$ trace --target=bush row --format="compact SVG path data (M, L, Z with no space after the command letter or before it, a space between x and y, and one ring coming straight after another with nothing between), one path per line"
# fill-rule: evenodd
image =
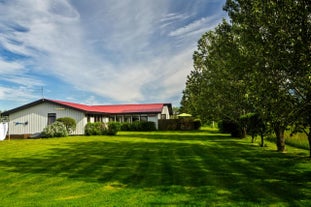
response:
M173 119L163 120L159 120L159 130L199 130L201 126L201 122L199 119L187 118L183 118L179 119Z
M136 121L131 123L125 122L126 123L113 122L103 123L101 122L87 123L85 127L85 135L89 136L94 135L116 135L118 131L122 130L123 131L157 131L156 126L154 122L148 121ZM54 137L66 137L75 130L76 126L75 120L70 119L72 118L65 117L58 120L52 124L46 127L41 134L41 137L47 138ZM161 129L168 130L196 130L200 128L201 124L199 120L192 121L184 120L165 120L165 126ZM161 125L161 123L158 124Z
M132 123L107 122L109 123L96 122L92 123L87 123L85 127L85 135L89 136L94 135L116 135L118 131L122 130L123 131L155 131L156 127L154 122L142 122L136 121ZM58 137L65 137L67 136L75 129L76 125L73 121L67 118L61 118L52 124L45 127L42 133L41 132L41 137L45 138Z
M131 123L126 122L122 123L121 124L121 130L124 131L155 131L156 129L155 123L150 121L135 121Z
M99 122L95 122L93 123L87 123L85 127L85 135L89 136L92 135L116 135L118 131L120 131L121 126L120 123L116 122L111 122L105 123Z
M116 135L118 131L155 131L156 127L154 122L144 121L135 121L131 123L127 122L122 123L116 122L101 123L102 122L89 123L86 125L85 130L85 134L88 135Z

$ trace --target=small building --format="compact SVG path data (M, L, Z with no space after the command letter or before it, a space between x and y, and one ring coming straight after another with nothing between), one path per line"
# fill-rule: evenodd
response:
M1 115L9 117L9 133L11 137L22 137L26 138L41 133L46 126L55 122L57 118L68 117L74 118L77 124L76 129L72 134L77 135L84 134L84 127L89 122L106 122L113 121L122 122L149 121L154 122L158 129L158 119L169 119L172 114L172 105L169 103L138 104L107 105L87 105L63 101L47 99L41 99L24 105L5 112Z

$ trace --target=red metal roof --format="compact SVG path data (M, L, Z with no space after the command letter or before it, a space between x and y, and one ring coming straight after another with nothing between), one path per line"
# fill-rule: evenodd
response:
M160 103L146 104L132 104L112 105L87 105L68 102L56 100L49 100L49 101L76 109L91 113L91 112L96 113L103 113L116 114L137 113L161 113L164 106L167 105L171 105L169 104Z
M60 105L60 106L67 107L82 111L86 113L93 113L114 114L118 114L141 113L161 113L164 106L167 106L170 114L172 114L172 107L170 103L164 103L142 104L132 104L110 105L88 105L69 102L57 100L45 99L42 99L35 101L13 109L8 111L4 111L3 115L6 116L10 114L38 104L40 104L44 102L48 102Z

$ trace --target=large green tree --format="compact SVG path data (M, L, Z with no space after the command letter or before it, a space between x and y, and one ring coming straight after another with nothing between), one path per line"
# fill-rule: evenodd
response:
M200 115L202 120L220 120L225 119L233 122L239 124L239 119L241 115L247 113L250 109L250 105L245 96L247 92L247 88L241 70L246 62L242 57L243 55L240 51L236 35L232 31L232 26L224 20L214 31L211 31L204 34L198 42L198 48L194 53L193 57L194 63L194 69L188 77L186 84L186 88L184 92L184 97L181 104L188 108L192 113ZM245 127L241 126L242 135L245 134Z
M308 97L310 93L310 51L311 47L310 42L310 22L311 18L310 7L310 2L306 0L268 0L264 1L260 0L227 0L226 4L224 8L228 12L233 24L237 26L241 39L241 45L249 51L252 57L257 60L258 67L254 68L255 77L251 76L251 84L255 90L253 92L256 99L256 105L262 116L266 117L271 123L276 134L278 151L285 151L285 146L284 131L289 124L292 124L302 117L303 122L308 122L309 117L304 113L310 111L310 98Z
M224 21L213 31L204 34L198 43L198 49L194 53L194 71L188 77L183 99L186 108L208 119L219 119L225 117L237 121L241 115L250 112L258 114L263 121L273 128L277 138L277 151L285 151L285 145L284 132L288 125L296 124L303 127L308 136L311 147L311 120L310 115L311 91L310 52L311 48L310 23L311 25L310 3L306 0L227 0L224 9L230 17L230 24Z

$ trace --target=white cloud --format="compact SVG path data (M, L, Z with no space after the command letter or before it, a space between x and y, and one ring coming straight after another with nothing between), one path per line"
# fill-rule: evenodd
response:
M170 36L177 37L179 36L192 35L200 33L205 32L215 27L215 19L217 23L221 17L218 15L216 16L206 17L202 18L182 27L170 32L169 35Z
M16 102L20 102L25 103L30 100L34 100L40 98L41 96L40 91L31 89L26 87L21 86L15 87L11 87L1 86L0 84L0 100L11 101ZM11 109L12 107L11 105L9 108L5 108L7 109Z
M172 23L177 20L184 20L190 17L190 15L186 15L178 13L169 13L165 15L163 15L165 16L160 19L161 22L167 22Z
M9 74L13 74L20 73L24 67L23 66L22 64L18 62L12 62L3 60L0 56L0 75Z
M125 1L106 0L102 1L91 0L87 1L47 0L43 1L39 0L28 1L20 0L12 0L5 3L0 3L0 30L5 32L0 38L0 46L6 50L19 55L25 56L27 60L10 60L0 59L0 73L6 77L6 81L25 87L30 91L45 84L44 80L39 80L40 75L49 76L63 81L72 86L78 91L85 91L90 93L88 102L95 102L98 96L121 102L136 102L154 100L164 101L169 97L176 96L183 88L186 77L192 66L192 52L201 33L212 27L220 20L220 16L204 17L189 23L190 18L194 19L195 12L185 12L171 11L174 1L131 0ZM0 99L17 87L2 87ZM31 98L31 93L25 96Z
M29 88L40 88L44 86L44 83L40 80L38 80L30 76L26 75L19 75L17 74L13 76L7 76L5 77L5 81L12 83L12 84L21 86Z

